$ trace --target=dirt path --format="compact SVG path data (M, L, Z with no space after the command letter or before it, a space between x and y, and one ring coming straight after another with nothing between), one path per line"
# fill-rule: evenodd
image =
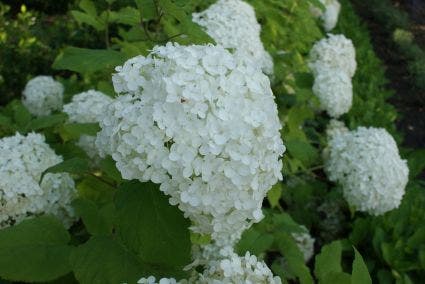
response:
M358 12L368 26L370 31L375 51L384 63L387 69L386 74L390 82L389 87L396 91L395 95L389 100L397 109L400 115L396 123L399 131L405 134L404 146L411 148L425 148L425 92L415 88L412 83L408 73L406 60L401 54L393 42L390 35L368 12L366 6L355 5ZM397 1L400 8L404 9L409 13L413 25L412 30L418 43L425 49L425 1L421 0L408 0L406 1Z

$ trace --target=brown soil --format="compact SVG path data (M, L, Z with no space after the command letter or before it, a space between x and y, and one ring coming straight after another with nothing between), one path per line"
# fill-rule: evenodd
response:
M407 62L393 42L390 35L368 12L364 10L367 6L359 5L356 10L369 27L370 32L375 51L384 63L386 67L386 75L390 82L389 87L396 91L395 95L389 100L397 109L400 115L396 123L398 130L405 134L403 146L411 148L425 148L425 91L415 88L410 77L407 68ZM415 36L415 41L425 49L425 0L406 0L404 1L394 1L395 5L409 13L410 19L412 24L411 29Z

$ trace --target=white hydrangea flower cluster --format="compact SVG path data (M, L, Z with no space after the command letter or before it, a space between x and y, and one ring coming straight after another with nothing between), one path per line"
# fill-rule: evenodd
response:
M235 49L238 56L250 58L262 67L263 72L270 75L273 73L273 61L269 53L265 50L260 37L261 27L257 21L254 9L246 2L239 0L218 0L215 4L211 5L208 9L200 13L195 13L191 16L194 22L205 28L207 34L215 40L217 44L227 48Z
M301 227L304 232L299 232L293 233L291 234L295 241L299 249L303 254L305 263L306 262L310 260L314 253L314 244L315 240L309 233L306 227L305 226L301 226Z
M0 139L0 229L20 222L29 216L47 213L55 215L64 222L65 226L70 226L73 220L73 211L70 204L75 194L74 181L67 173L47 173L39 185L39 181L43 172L48 168L63 161L62 158L54 153L54 152L44 140L44 136L33 133L23 136L18 133L15 136L7 137Z
M203 274L196 277L190 283L216 284L220 283L227 284L239 283L264 284L281 284L281 280L279 276L275 276L263 261L258 260L256 256L247 252L243 257L234 254L227 258L217 261L211 261L203 273Z
M63 95L64 89L63 85L59 82L54 80L51 76L38 76L28 81L23 92L22 101L23 105L27 108L30 113L36 116L41 116L50 115L52 111L61 110L63 103Z
M157 283L155 277L151 276L147 278L143 278L138 281L139 284L190 284L232 284L236 283L259 284L282 284L280 277L274 276L271 271L264 262L257 259L257 257L247 252L243 257L234 254L224 259L212 261L208 264L206 268L202 274L194 272L191 278L187 280L184 279L177 282L174 278L162 278Z
M279 159L285 150L279 132L281 127L269 80L255 64L234 56L224 48L210 45L200 46L183 46L169 44L155 48L149 57L139 56L129 60L122 66L117 68L118 73L113 76L115 90L119 93L125 93L110 104L100 125L102 129L97 138L96 144L103 154L111 154L123 178L160 183L160 189L170 196L170 204L176 204L195 223L191 230L203 234L210 234L218 247L232 247L246 228L262 219L261 205L266 193L281 176L282 163Z
M138 280L137 284L181 284L186 283L188 282L184 280L182 281L178 281L177 283L176 279L172 278L162 278L158 281L156 281L156 279L154 276L150 276L146 278L144 277L139 280Z
M159 183L162 191L170 196L170 204L176 204L192 222L192 231L211 236L213 242L201 248L191 267L201 264L211 268L212 262L217 264L224 259L233 259L237 257L233 251L234 244L240 239L242 232L254 222L260 221L263 216L261 209L263 198L274 183L281 178L282 163L279 158L285 150L280 135L281 127L269 80L254 61L233 55L221 46L206 45L202 46L181 46L169 43L165 46L155 47L148 57L139 56L129 60L122 66L117 67L113 79L115 91L121 94L107 108L100 124L102 129L98 134L96 143L102 155L111 154L123 178ZM264 277L264 269L257 265L249 278ZM149 283L156 280L150 277L140 280ZM195 281L190 283L212 283ZM168 278L160 281L174 281Z
M329 69L338 69L347 74L351 78L354 76L357 66L355 55L355 48L351 40L346 38L343 34L336 35L332 34L327 34L327 37L315 43L309 55L310 59L309 66L315 76L320 73L326 68Z
M321 40L314 45L310 53L310 59L309 66L312 71L315 78L313 88L313 92L319 99L322 108L332 117L336 118L349 111L352 105L353 94L351 78L354 76L357 65L355 57L355 49L351 40L347 39L344 35L336 35L328 34L328 37Z
M337 24L339 15L341 8L341 4L337 1L339 0L319 0L325 7L324 11L317 7L312 7L311 10L312 14L317 18L320 18L323 22L323 26L325 30L326 31L330 31L335 28Z
M100 121L106 106L110 104L113 100L113 99L101 92L94 90L89 90L73 96L72 101L63 107L63 111L69 115L69 122L76 123L96 123ZM77 145L85 151L90 158L97 160L98 156L98 151L95 144L96 136L82 135L77 143Z
M329 179L342 185L344 197L350 205L354 206L357 210L367 212L373 215L380 215L399 206L405 191L405 187L408 181L408 168L405 161L400 158L397 145L392 136L385 129L360 127L354 131L338 131L333 133L329 138L325 166Z

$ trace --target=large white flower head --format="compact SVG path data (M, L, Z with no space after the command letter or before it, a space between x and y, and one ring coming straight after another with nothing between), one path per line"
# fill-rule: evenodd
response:
M360 127L354 131L334 131L329 138L326 154L326 159L325 168L328 174L330 180L340 183L343 189L343 194L348 203L360 211L368 212L373 215L380 215L398 207L401 201L405 191L405 187L408 181L408 168L405 161L400 158L397 145L392 136L385 129Z
M347 74L338 69L321 68L319 73L315 76L313 88L313 93L318 97L320 104L320 108L326 111L328 115L334 118L337 118L346 113L351 109L353 97L353 89L351 79Z
M162 278L157 283L155 277L151 276L147 278L143 278L138 281L139 284L219 284L233 284L237 283L258 284L282 284L280 277L274 275L263 261L257 259L257 257L247 252L243 257L236 255L238 254L233 254L227 258L209 262L203 273L198 273L193 270L192 277L178 281L172 278Z
M44 136L30 132L26 137L19 134L13 136L0 139L0 228L6 227L20 222L27 217L44 213L53 214L60 218L67 226L71 225L73 218L73 212L70 204L75 194L74 181L67 173L47 173L39 185L39 181L43 172L48 168L63 161L62 158L54 153L54 152L44 140Z
M346 73L351 79L354 75L357 67L355 56L355 49L351 40L347 39L344 35L338 35L328 34L327 38L324 38L317 42L315 44L310 52L310 59L309 66L315 76L321 73L323 69L338 69Z
M210 234L219 247L232 246L240 237L243 230L262 219L261 204L268 190L281 178L282 163L280 157L285 150L279 132L281 128L269 80L254 63L238 59L222 47L209 45L201 46L182 46L170 44L155 48L148 57L139 56L129 60L122 66L116 68L117 72L113 77L115 91L126 94L120 96L107 108L96 143L104 154L111 154L123 178L160 183L160 189L170 196L170 203L177 205L194 224L191 230L203 234Z
M210 262L202 274L194 277L192 283L215 284L221 283L226 284L240 283L273 284L281 284L281 280L279 276L275 276L263 261L258 260L256 256L246 252L245 256L239 256L234 254L224 259Z
M89 90L73 96L72 101L63 107L63 111L68 114L69 118L69 122L78 123L96 123L100 121L106 106L110 104L114 100L108 96L101 92L93 90ZM98 151L95 144L96 137L88 135L82 135L77 143L77 145L85 151L90 158L95 159L98 157Z
M226 48L236 49L236 54L242 57L248 57L252 59L261 66L262 70L267 74L273 74L273 62L271 57L264 48L260 37L261 27L257 21L254 9L246 2L239 0L218 0L215 4L211 5L208 9L200 13L194 13L192 16L194 22L205 28L207 34L213 38L217 44L221 45Z
M311 236L309 232L305 226L301 226L302 231L304 232L295 232L291 234L295 241L299 250L303 253L304 261L307 262L310 260L314 253L314 245L315 239Z
M337 24L339 15L341 8L341 4L337 1L339 0L319 0L325 7L324 11L317 7L312 7L311 10L312 14L316 17L321 19L323 22L323 26L326 31L330 31L335 28Z
M23 105L27 108L30 113L36 116L43 116L48 115L52 113L52 111L61 110L63 103L63 94L64 90L63 86L60 82L56 81L50 76L38 76L28 81L23 92L22 101Z

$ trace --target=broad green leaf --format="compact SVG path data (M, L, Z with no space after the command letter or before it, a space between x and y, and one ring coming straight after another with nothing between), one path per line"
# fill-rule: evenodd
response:
M116 167L116 163L112 158L111 156L108 156L100 162L100 168L103 172L107 174L108 178L109 177L120 184L123 180L122 180L120 172L118 171Z
M114 90L114 88L111 81L99 81L97 85L97 89L107 95L113 98L116 94Z
M113 186L107 183L98 177L94 176L86 176L81 182L77 184L78 195L83 198L90 200L96 203L101 205L109 203L113 200L116 190Z
M301 229L300 225L295 222L289 214L282 212L281 213L272 215L272 221L277 231L278 230L286 233L290 233L305 232Z
M254 229L255 228L251 228L244 232L241 239L235 248L237 252L242 255L249 251L254 255L258 255L268 250L272 245L274 241L274 238L272 234L260 232Z
M280 182L276 184L269 190L267 194L267 198L272 208L273 208L279 205L279 201L282 194L282 186Z
M288 270L289 268L291 274L295 275L299 280L301 284L306 284L313 283L313 279L308 268L307 267L304 262L304 258L302 253L299 249L293 238L289 234L285 233L279 233L276 240L279 250L284 257L288 265Z
M26 127L26 131L33 131L56 126L61 124L65 122L67 118L66 114L60 113L62 114L55 114L46 116L38 117L32 120L28 123Z
M11 125L12 124L12 120L8 117L0 114L0 126L7 126L7 127Z
M102 31L105 30L106 26L106 24L102 23L98 18L97 16L93 16L86 13L74 10L73 10L71 11L70 12L72 16L73 16L78 23L82 24L86 24L92 27L98 31Z
M112 239L107 237L92 237L89 241L73 250L70 257L70 262L76 279L82 284L106 284L129 283L135 283L144 275L144 267L137 257L126 249L123 245Z
M342 272L328 272L319 283L328 284L349 284L354 282L352 282L352 278L350 274Z
M50 216L43 216L23 221L15 226L0 230L0 277L6 279L15 281L36 282L48 281L53 280L69 273L71 269L68 260L71 249L71 247L67 245L70 240L70 236L63 226L57 219Z
M342 272L341 262L342 246L340 241L335 241L322 247L320 254L317 255L315 259L315 268L314 272L316 276L319 280L325 279L327 273L337 273Z
M425 167L425 149L421 149L419 150L415 150L409 153L408 157L409 175L411 179L415 178L417 176L422 172L424 171Z
M55 153L62 156L64 160L68 160L72 158L79 157L79 158L88 159L88 157L85 151L76 145L73 140L73 142L68 142L57 144L50 144L50 146L54 149Z
M150 42L146 41L140 41L132 42L124 41L120 41L118 42L121 47L121 52L123 52L126 56L131 57L137 56L140 55L147 55L147 54L152 47L151 46Z
M311 73L297 73L295 74L296 85L300 88L311 89L313 85L314 79Z
M97 15L97 10L95 4L90 0L81 0L79 4L79 7L88 14L93 17Z
M89 160L81 158L75 157L64 161L45 170L42 175L41 180L45 174L50 173L61 173L63 172L77 174L83 174L89 171Z
M12 110L13 108L13 116L14 120L19 127L23 129L24 129L31 120L32 119L32 115L29 112L22 104L20 101L14 101L11 105Z
M297 139L290 139L285 142L285 146L286 146L289 154L293 157L301 161L305 166L309 166L313 164L317 160L319 155L317 149L312 146L308 143L304 141Z
M77 216L81 217L82 220L87 230L90 234L95 236L102 235L106 236L112 233L113 220L107 218L104 213L98 205L92 201L82 198L78 198L72 202L73 207L75 210Z
M63 70L67 70L74 71L80 73L92 73L101 70L112 70L112 68L121 64L127 59L122 53L114 50L91 49L72 47L67 47L58 55L54 62L52 66L54 69Z
M59 129L59 132L61 137L65 142L73 139L77 139L82 135L96 136L97 132L101 130L98 123L68 123L70 124L66 124L62 125Z
M164 271L169 270L180 270L191 261L190 251L191 247L189 230L190 222L184 218L182 212L176 207L170 205L166 196L159 191L158 187L150 183L131 182L122 185L118 191L115 201L118 219L118 228L117 232L126 245L141 258L143 262L162 267Z
M132 26L137 25L141 23L141 16L139 10L136 9L131 7L126 7L121 9L117 12L111 11L109 15L109 22L114 23L118 23L130 25Z
M150 20L154 19L157 15L157 11L155 2L153 1L155 0L135 0L137 6L144 20Z
M383 284L393 284L393 277L390 271L384 269L380 269L377 274L378 283Z
M354 249L355 255L355 257L353 263L352 271L351 284L372 284L372 281L370 277L369 272L365 263L362 257L355 247Z

